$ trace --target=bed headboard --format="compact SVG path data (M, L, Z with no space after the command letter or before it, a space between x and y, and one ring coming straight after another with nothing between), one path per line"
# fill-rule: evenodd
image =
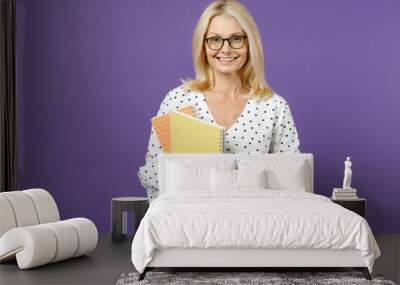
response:
M159 192L161 194L165 192L168 177L167 172L168 167L167 166L169 162L185 163L186 162L196 165L213 164L219 161L231 161L234 163L236 170L239 161L255 161L271 165L275 165L293 163L304 163L305 176L304 180L304 189L308 192L313 193L314 180L313 177L313 155L308 153L285 153L281 154L159 154L158 176Z

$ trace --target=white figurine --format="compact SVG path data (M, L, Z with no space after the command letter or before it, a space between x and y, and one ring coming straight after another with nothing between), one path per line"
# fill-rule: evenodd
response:
M351 185L352 173L352 168L351 170L352 163L350 159L352 158L348 157L347 156L345 163L344 177L343 184L343 189L352 189Z

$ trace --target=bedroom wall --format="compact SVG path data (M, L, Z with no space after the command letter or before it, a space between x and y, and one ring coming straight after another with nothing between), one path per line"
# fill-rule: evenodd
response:
M145 196L136 174L139 166L143 165L150 129L150 118L157 113L159 104L168 91L180 84L179 79L194 76L191 58L191 36L197 19L210 1L88 0L73 1L67 0L17 0L17 45L19 121L19 188L42 187L50 191L58 203L62 218L82 216L92 219L102 233L110 232L110 198L120 196ZM352 186L359 189L359 195L368 199L368 220L375 233L400 233L400 221L394 218L400 216L398 181L399 144L400 140L398 111L400 104L398 85L400 81L400 33L400 2L393 0L322 1L318 0L292 1L242 1L252 13L261 33L266 61L266 77L271 86L289 102L298 129L302 152L315 154L315 193L330 196L333 187L341 186L343 175L343 163L347 155L352 156L354 173Z

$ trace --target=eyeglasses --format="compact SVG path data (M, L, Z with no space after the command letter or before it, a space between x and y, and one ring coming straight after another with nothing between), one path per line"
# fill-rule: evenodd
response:
M225 39L218 36L215 36L207 38L205 40L208 46L211 50L218 50L222 48L226 40L227 41L228 41L230 47L234 49L238 49L242 48L245 42L246 36L244 35L235 35L233 36Z

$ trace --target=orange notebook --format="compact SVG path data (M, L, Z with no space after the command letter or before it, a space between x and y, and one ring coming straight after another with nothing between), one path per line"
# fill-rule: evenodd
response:
M170 119L170 113L159 116L153 117L151 120L152 125L161 145L163 148L164 152L169 153L171 152L171 142ZM186 106L176 111L195 117L194 111L192 106Z

